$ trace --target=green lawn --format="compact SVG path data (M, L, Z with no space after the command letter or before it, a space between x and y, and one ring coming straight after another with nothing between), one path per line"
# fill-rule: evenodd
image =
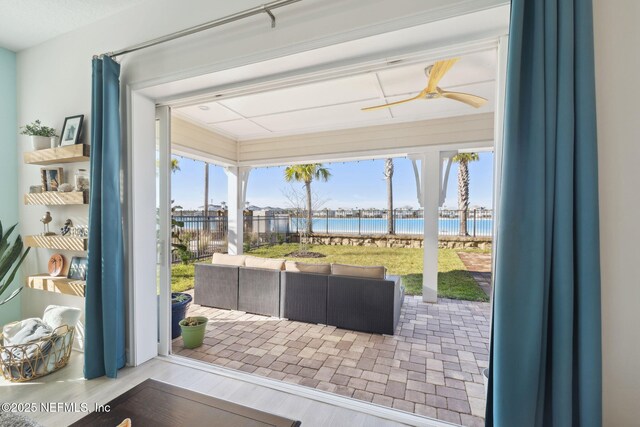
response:
M315 263L328 263L332 262L359 265L386 265L389 274L402 275L407 294L414 295L422 295L422 283L423 251L418 249L341 246L311 245L308 250L325 254L326 257L309 259L295 258L296 260ZM488 301L488 297L475 282L456 253L460 251L456 249L439 249L439 256L438 295L441 297L477 301ZM193 265L173 265L172 287L173 291L184 291L193 287L193 281L194 269ZM255 256L273 258L286 258L285 255L294 251L300 247L296 244L283 244L253 249L248 254Z
M194 286L194 264L190 264L186 265L182 264L174 264L172 267L172 292L183 292L192 289Z

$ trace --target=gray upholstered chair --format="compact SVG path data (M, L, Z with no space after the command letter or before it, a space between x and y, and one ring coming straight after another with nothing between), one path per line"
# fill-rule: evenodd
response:
M322 274L282 271L281 276L280 313L281 317L292 320L310 323L314 323L327 324L327 297L328 275Z
M195 280L194 303L200 305L225 309L238 310L238 298L239 266L234 266L218 265L206 263L199 263L195 265Z

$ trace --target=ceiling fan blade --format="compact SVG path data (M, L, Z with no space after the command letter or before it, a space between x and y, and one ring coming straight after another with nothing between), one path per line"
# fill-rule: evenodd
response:
M425 95L424 91L414 97L390 103L363 108L360 110L365 111L371 111L389 107L409 102L423 98Z
M430 68L429 75L429 79L428 84L426 90L427 93L432 93L436 91L439 82L444 76L459 59L460 58L453 58L445 60L438 61Z
M439 90L439 94L443 97L462 102L476 108L483 106L487 101L487 99L474 95L466 93L452 92Z

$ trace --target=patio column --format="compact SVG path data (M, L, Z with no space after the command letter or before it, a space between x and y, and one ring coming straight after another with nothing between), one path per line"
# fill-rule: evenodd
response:
M244 207L246 199L246 189L251 168L245 167L226 167L225 171L228 181L228 229L227 233L228 245L228 253L234 255L243 254Z
M412 160L415 174L418 200L423 209L423 291L423 302L437 302L438 278L438 244L439 222L439 208L444 202L449 172L451 164L451 157L457 153L453 151L442 152L438 150L431 150L424 153L410 156Z
M440 203L440 167L441 163L440 158L440 153L437 151L431 151L424 154L421 164L422 169L421 178L421 186L424 214L423 245L423 302L437 302L438 278L438 210Z

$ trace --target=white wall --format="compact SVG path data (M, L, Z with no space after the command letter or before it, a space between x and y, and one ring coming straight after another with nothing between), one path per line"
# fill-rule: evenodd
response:
M78 94L85 91L74 88L71 80L58 86L39 75L50 67L26 66L18 65L18 121L20 125L39 119L46 125L56 128L59 134L62 128L65 116L84 114L87 119L91 110L82 103L73 104ZM22 160L23 153L32 149L27 136L18 136L18 153L17 166L19 176L17 192L20 217L20 226L22 235L42 234L43 226L39 219L49 210L54 220L49 224L50 230L59 233L66 219L71 219L74 226L88 226L88 205L54 206L25 206L22 199L24 193L28 192L30 186L40 184L40 165L25 165ZM84 298L27 288L21 294L22 317L41 317L46 306L51 304L75 307L84 310ZM53 253L62 253L68 264L74 256L86 256L86 253L43 249L32 249L23 266L23 276L47 273L47 262ZM55 165L63 168L64 182L74 183L74 171L79 168L89 170L89 162L75 164ZM75 348L82 349L84 342L84 316L81 317L75 337ZM89 137L88 126L83 126L83 141L88 142ZM21 63L19 54L17 63ZM58 77L62 75L54 72Z
M640 16L639 3L626 0L595 0L598 91L602 237L603 327L605 425L617 426L634 425L640 417L640 349L639 316L640 286L637 272L639 235L636 216L640 209L638 191L640 150L636 101L640 96L635 76L639 68L637 48L640 32L635 22ZM226 60L226 64L241 63L247 55L259 52L266 58L277 56L279 49L296 44L305 44L306 48L326 42L328 35L342 41L376 33L379 24L440 9L445 5L469 3L464 1L427 0L348 0L332 1L306 0L275 13L279 18L278 29L270 31L264 17L252 17L253 26L239 23L124 58L123 78L130 82L153 79L157 82L169 80L183 69L195 75L212 69L211 64ZM248 0L226 1L193 0L188 3L158 0L137 7L18 54L18 123L39 118L60 128L66 115L90 112L90 55L119 48L262 3ZM23 230L27 232L39 232L40 209L22 206L20 214ZM20 165L19 192L24 191L36 178L37 170ZM46 302L25 293L23 300L24 314L41 310ZM25 268L28 273L42 270L48 254L42 253ZM64 219L66 212L54 212L57 227ZM477 0L472 4L480 6L505 2ZM84 212L80 209L69 213L79 219Z
M594 0L599 161L602 284L604 416L604 426L631 426L640 424L640 314L640 277L638 270L640 259L638 214L640 210L640 169L637 164L640 157L640 120L638 72L640 65L638 46L640 39L640 2L625 0Z

